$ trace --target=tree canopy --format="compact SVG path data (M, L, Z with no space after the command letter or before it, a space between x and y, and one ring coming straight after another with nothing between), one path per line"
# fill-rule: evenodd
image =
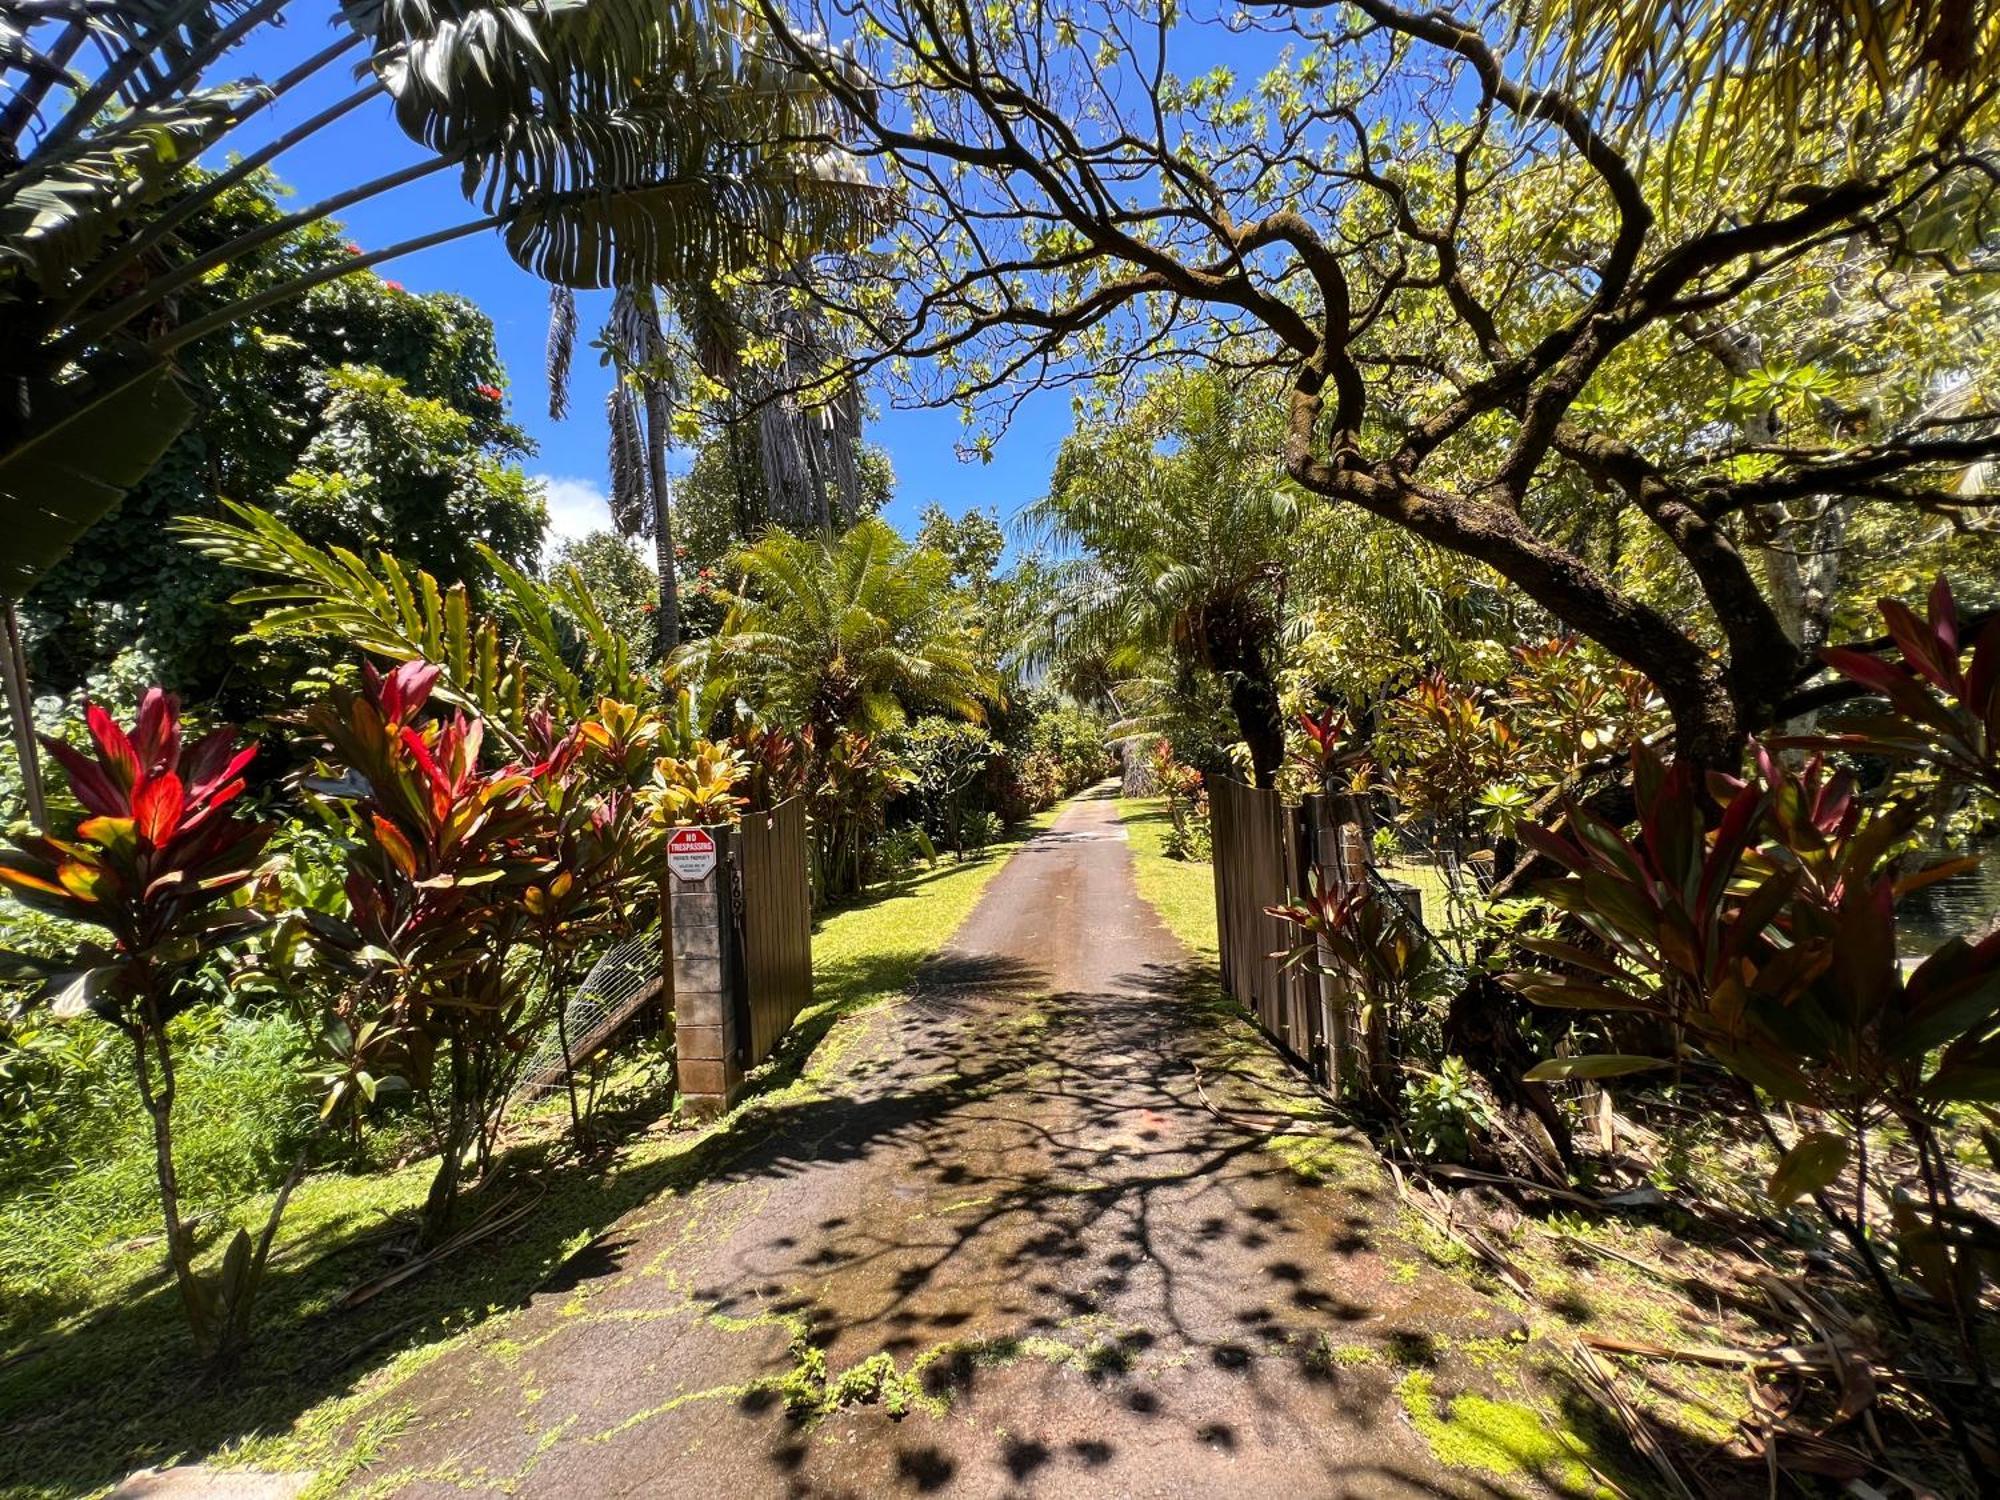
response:
M2000 428L1980 377L1994 160L1983 91L1911 123L1932 71L1887 80L1880 109L1851 111L1844 91L1819 90L1783 131L1656 140L1660 129L1702 106L1700 74L1635 125L1618 92L1584 86L1623 57L1614 33L1589 30L1567 76L1539 63L1512 6L1484 5L1459 17L1375 0L1220 12L1108 2L977 13L911 0L812 6L796 21L762 4L787 53L845 105L866 156L885 164L905 210L879 270L841 298L844 314L876 334L880 361L1001 422L1025 390L1054 384L1106 390L1161 362L1267 370L1283 380L1284 472L1304 493L1361 510L1490 567L1537 605L1653 677L1672 710L1683 749L1720 763L1748 732L1782 717L1819 664L1810 651L1813 587L1767 575L1823 497L1963 516L1990 502L1979 463L2000 450ZM1849 371L1776 328L1761 355L1740 343L1815 301L1858 319L1914 296L1967 312L1967 338L1945 342L1902 395L1867 396L1881 370ZM1256 77L1203 55L1202 36L1232 36ZM820 35L840 36L852 52L837 65L812 59ZM1637 417L1620 395L1644 388L1670 395ZM1650 559L1637 583L1620 559Z

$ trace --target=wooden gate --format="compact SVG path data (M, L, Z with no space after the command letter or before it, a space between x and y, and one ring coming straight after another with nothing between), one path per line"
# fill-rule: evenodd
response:
M1303 941L1302 929L1267 914L1267 908L1307 899L1314 868L1339 889L1366 878L1364 817L1352 798L1309 796L1299 805L1287 805L1279 793L1224 779L1208 782L1221 970L1225 988L1312 1076L1338 1091L1345 1087L1351 1072L1353 1017L1358 1001L1316 965L1283 963L1282 955Z
M1282 963L1280 955L1298 942L1298 929L1266 913L1268 907L1287 903L1306 888L1307 844L1296 807L1286 807L1278 793L1225 780L1209 782L1221 968L1226 989L1284 1046L1306 1061L1317 1053L1316 1005L1306 1004L1307 975Z
M794 797L767 813L745 813L734 842L741 882L738 909L741 992L744 1017L745 1068L764 1060L811 999L811 897L804 800Z

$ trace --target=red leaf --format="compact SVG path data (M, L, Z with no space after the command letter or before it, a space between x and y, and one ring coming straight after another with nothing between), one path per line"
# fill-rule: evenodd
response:
M140 759L142 774L149 775L176 768L180 758L181 740L179 703L174 696L155 686L147 690L142 699L133 738L134 747Z
M81 805L89 812L102 816L127 816L130 810L129 791L114 784L99 762L91 760L69 744L48 736L41 736L42 743L68 774L72 791Z
M1957 693L1963 685L1958 673L1955 652L1948 657L1942 655L1937 637L1906 605L1892 599L1883 599L1877 606L1906 663L1943 691Z
M237 776L258 753L254 745L234 751L234 729L222 727L210 732L188 749L179 768L187 785L189 802L199 803L211 796L215 788Z
M240 774L255 757L258 748L253 745L245 747L227 761L214 777L192 788L190 795L212 805L218 805L229 800L242 790L244 784Z
M134 794L132 811L139 833L156 848L168 842L178 830L185 801L184 788L179 776L172 772L167 772L142 784Z
M382 683L379 698L384 713L392 722L405 723L425 706L440 671L440 667L420 659L405 662L394 669Z
M136 749L124 731L101 706L90 704L86 710L86 725L99 753L100 762L112 783L129 793L136 784L142 769Z
M417 860L414 846L396 825L378 813L373 816L373 831L377 842L402 874L407 878L414 878L417 870Z
M1954 599L1946 575L1940 574L1935 581L1928 597L1929 623L1947 659L1955 661L1959 653L1958 618Z
M1907 674L1896 666L1860 651L1841 647L1828 647L1820 652L1823 662L1837 672L1862 686L1887 694L1908 681Z

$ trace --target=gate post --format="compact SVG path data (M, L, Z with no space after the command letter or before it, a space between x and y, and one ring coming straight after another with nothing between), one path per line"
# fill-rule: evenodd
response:
M734 864L733 831L726 827L675 830L669 840L668 961L675 1030L677 1083L685 1111L696 1119L711 1119L728 1110L743 1082L745 1038L737 1005L735 925L729 873Z

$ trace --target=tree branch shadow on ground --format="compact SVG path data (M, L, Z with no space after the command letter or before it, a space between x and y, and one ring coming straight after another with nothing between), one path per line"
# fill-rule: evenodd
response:
M874 1353L891 1355L929 1402L968 1403L989 1383L1082 1381L1167 1433L1176 1420L1148 1363L1166 1343L1196 1350L1211 1378L1239 1383L1244 1410L1287 1423L1333 1494L1503 1494L1472 1474L1439 1488L1421 1465L1357 1464L1314 1415L1337 1406L1364 1431L1399 1418L1393 1392L1398 1370L1456 1371L1425 1309L1385 1321L1379 1291L1360 1296L1338 1272L1381 1248L1380 1181L1334 1181L1323 1206L1301 1214L1296 1169L1269 1149L1273 1132L1318 1126L1249 1051L1208 1053L1203 1099L1188 1061L1222 1021L1211 981L1184 966L1128 974L1114 996L1044 995L1037 971L1007 960L946 955L924 966L913 996L888 1012L899 1045L855 1058L831 1093L796 1088L827 1031L909 967L901 958L845 964L836 1000L807 1015L758 1076L758 1099L682 1153L650 1157L642 1118L606 1173L553 1173L543 1205L519 1232L346 1314L328 1305L375 1264L378 1224L361 1215L333 1220L271 1273L264 1325L273 1332L228 1391L186 1389L179 1317L163 1286L144 1295L111 1324L63 1331L0 1374L0 1483L42 1493L90 1489L175 1452L195 1459L292 1426L317 1405L355 1390L406 1350L538 1300L557 1303L616 1281L644 1232L620 1224L631 1211L708 1184L767 1183L888 1152L909 1162L908 1185L937 1206L899 1234L880 1218L835 1214L751 1236L726 1282L693 1289L719 1315L778 1314L798 1321L835 1374ZM747 1390L736 1408L778 1488L797 1479L811 1424L876 1415L788 1405L768 1383ZM1060 1463L1098 1469L1119 1459L1110 1444L1020 1432L999 1460L1028 1474ZM912 1428L886 1435L900 1488L919 1493L944 1488L958 1463ZM1346 1366L1303 1333L1363 1329L1380 1357ZM1241 1439L1232 1424L1210 1421L1174 1433L1174 1441L1221 1449ZM961 1281L958 1267L988 1258L1003 1271L999 1284ZM519 1173L547 1166L547 1147L526 1147L509 1163ZM812 1281L818 1294L763 1293Z

